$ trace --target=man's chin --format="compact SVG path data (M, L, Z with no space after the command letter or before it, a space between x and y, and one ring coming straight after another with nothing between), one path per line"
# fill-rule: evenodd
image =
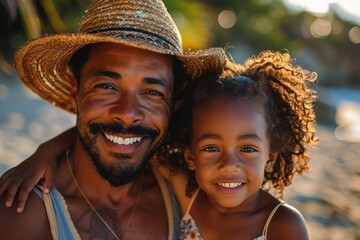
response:
M103 173L103 174L99 172L100 176L101 176L106 180L108 181L110 185L114 187L118 187L134 181L140 176L144 169L144 167L139 167L141 168L133 169L126 171L122 170L119 174L119 172L117 172L113 174L110 172Z
M111 151L111 150L103 145L101 141L99 142L96 138L84 137L79 134L81 142L85 150L88 154L97 171L101 177L109 182L109 184L115 187L123 185L133 181L138 178L144 169L147 165L159 143L157 143L156 139L153 139L146 144L142 144L141 148L136 151L129 153Z
M131 162L136 160L130 158L129 157L124 159L119 160L119 159L113 160L116 162L109 165L105 164L99 159L92 159L97 171L102 178L109 182L110 185L116 187L126 184L135 180L139 177L145 168L148 162L148 158L145 158L137 164L132 164Z

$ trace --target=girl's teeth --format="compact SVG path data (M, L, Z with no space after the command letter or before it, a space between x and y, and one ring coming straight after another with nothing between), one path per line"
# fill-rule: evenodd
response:
M238 182L236 183L218 183L219 186L226 188L234 188L238 187L242 185L243 184Z

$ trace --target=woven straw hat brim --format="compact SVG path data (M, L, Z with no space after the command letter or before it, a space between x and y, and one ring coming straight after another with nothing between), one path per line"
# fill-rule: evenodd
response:
M188 51L181 53L157 45L158 43L150 41L145 38L129 38L125 39L89 34L76 33L78 34L62 34L46 36L30 41L22 46L15 54L14 62L20 78L28 88L53 105L68 111L75 113L75 109L71 106L71 89L76 80L71 70L68 65L69 60L75 52L85 45L96 43L114 43L121 44L164 54L176 56L184 65L185 71L193 78L197 78L205 73L218 72L226 65L226 55L223 49L219 48L212 48L204 50Z

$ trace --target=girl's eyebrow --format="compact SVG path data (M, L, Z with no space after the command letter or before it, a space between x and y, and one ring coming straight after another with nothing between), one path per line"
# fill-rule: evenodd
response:
M238 140L253 139L257 141L263 142L262 141L264 140L261 137L254 133L250 133L252 134L247 134L239 135L237 138ZM199 142L206 139L210 139L219 140L223 138L219 135L210 133L206 133L200 136L200 137L196 139L196 142Z
M221 139L221 136L220 136L216 134L206 133L200 136L200 137L196 139L196 142L199 142L206 139L213 139L217 140Z
M246 134L238 136L239 141L240 140L249 139L253 139L259 141L261 141L262 143L263 139L261 137L254 133L250 133L252 134Z

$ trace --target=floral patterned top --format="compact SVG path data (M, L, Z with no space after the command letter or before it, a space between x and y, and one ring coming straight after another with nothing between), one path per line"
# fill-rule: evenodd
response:
M182 240L203 240L203 237L202 237L194 219L193 218L190 214L190 211L195 200L199 192L199 189L197 189L190 202L189 206L180 223L180 235L179 239ZM268 218L264 227L262 235L251 240L266 240L267 238L267 232L269 224L272 218L276 212L279 207L284 204L284 202L280 202L277 206L274 207Z

